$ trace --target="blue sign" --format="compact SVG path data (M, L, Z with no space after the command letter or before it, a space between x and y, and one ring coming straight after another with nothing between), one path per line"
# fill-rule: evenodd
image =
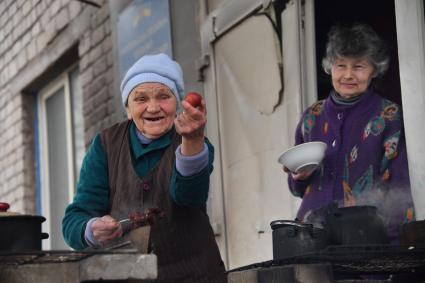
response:
M164 53L172 57L172 47L170 21L169 8L169 4L168 0L135 0L125 8L118 17L117 30L119 67L121 78L125 75L126 71L142 56L146 54L151 54Z

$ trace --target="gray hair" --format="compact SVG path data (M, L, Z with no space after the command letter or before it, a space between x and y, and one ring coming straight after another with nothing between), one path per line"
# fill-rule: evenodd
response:
M322 61L322 67L327 74L330 74L332 64L339 58L344 57L365 58L371 62L375 70L375 76L378 77L382 76L388 68L389 64L389 57L387 49L384 42L375 32L370 26L363 24L355 24L351 26L334 26L328 34L328 41L326 47L326 55Z

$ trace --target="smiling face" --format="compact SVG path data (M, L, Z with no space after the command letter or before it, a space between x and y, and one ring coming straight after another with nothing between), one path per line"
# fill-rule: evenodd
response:
M129 95L128 102L126 108L128 119L133 120L138 130L149 139L156 139L160 137L171 129L174 123L174 119L176 115L177 101L171 90L166 86L160 83L143 83L134 88Z
M359 58L343 57L335 60L333 64L331 69L332 83L335 90L337 92L343 97L348 98L354 97L360 95L366 91L371 81L375 74L374 68L370 61L364 58Z

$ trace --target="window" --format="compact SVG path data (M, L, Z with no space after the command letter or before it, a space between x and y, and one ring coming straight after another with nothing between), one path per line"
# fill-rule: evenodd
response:
M62 75L40 90L38 97L38 115L39 141L38 145L40 154L38 161L40 165L38 197L41 202L41 213L47 219L43 226L43 231L49 233L49 239L43 241L43 249L68 249L63 239L61 229L61 223L67 204L71 201L74 194L74 185L81 163L84 152L84 131L82 107L82 94L77 67Z

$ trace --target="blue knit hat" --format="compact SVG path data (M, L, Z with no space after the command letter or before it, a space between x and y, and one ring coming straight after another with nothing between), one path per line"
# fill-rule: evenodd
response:
M146 55L142 57L128 70L121 83L121 87L120 87L122 98L122 102L125 108L128 97L132 90L137 86L143 83L152 82L157 82L165 85L170 88L177 99L177 104L179 108L181 99L183 99L184 93L184 85L182 69L178 63L170 58L168 55L161 53L154 55Z

